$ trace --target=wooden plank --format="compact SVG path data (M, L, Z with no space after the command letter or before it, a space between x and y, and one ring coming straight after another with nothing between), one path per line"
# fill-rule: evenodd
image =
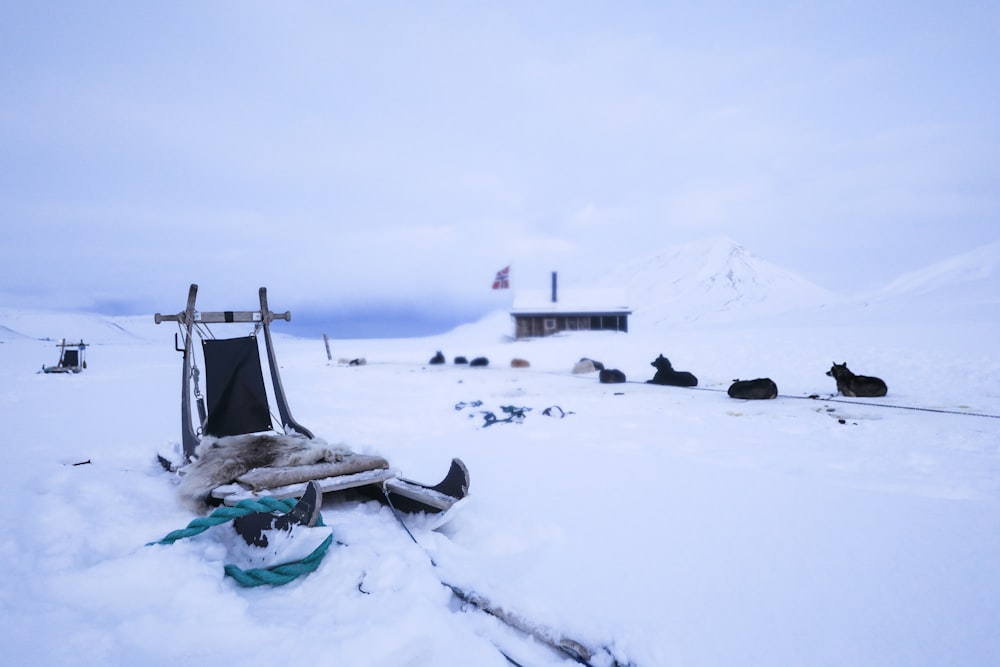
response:
M269 496L279 499L301 497L305 492L309 482L302 482L273 488L255 490L236 484L221 486L214 490L212 494L214 498L221 499L226 506L233 506L245 499L254 499L264 496ZM381 483L396 476L396 471L389 469L373 469L349 475L343 475L321 479L311 480L317 482L324 493L341 491L362 486Z
M389 468L388 462L381 457L357 454L347 454L341 461L295 466L259 468L252 470L237 478L238 482L255 490L285 486L313 480L353 474L370 470Z

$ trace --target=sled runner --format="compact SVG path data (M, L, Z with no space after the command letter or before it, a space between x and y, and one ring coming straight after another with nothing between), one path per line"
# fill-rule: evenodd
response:
M269 309L265 287L259 289L260 311L196 311L197 284L191 284L185 310L175 315L154 314L155 323L178 322L179 334L175 334L175 349L183 354L181 392L182 461L178 469L183 475L180 488L183 500L200 509L219 504L233 506L244 500L267 496L278 499L300 498L314 481L323 494L356 488L405 512L444 513L468 494L469 474L463 462L454 458L445 479L433 486L402 478L382 457L357 454L344 448L329 446L293 418L283 389L270 330L272 320L290 321L290 312L274 313ZM235 323L253 325L252 333L237 338L217 339L207 325ZM199 358L204 369L205 393L201 393ZM265 383L262 360L269 370L270 394ZM263 353L258 342L261 331L264 342Z
M65 339L62 339L58 345L60 349L60 357L57 365L53 366L47 366L43 365L42 370L46 373L78 373L86 368L86 362L84 358L84 351L87 346L82 340L76 344L71 344L68 346Z

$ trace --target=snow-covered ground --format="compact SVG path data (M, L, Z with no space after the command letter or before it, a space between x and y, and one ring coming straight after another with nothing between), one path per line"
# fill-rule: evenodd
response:
M611 651L636 665L993 665L1000 653L1000 420L1000 391L1000 317L989 276L979 306L959 311L924 290L917 296L898 285L884 298L779 313L773 292L755 317L686 318L669 325L636 312L628 334L582 333L511 343L509 317L502 312L439 337L392 340L330 340L335 363L328 363L322 341L275 337L284 383L296 419L329 442L384 456L407 477L429 482L440 479L454 455L471 469L471 499L446 527L434 532L414 522L415 545L385 506L327 501L322 515L338 540L317 571L284 587L243 589L222 574L227 555L210 533L169 546L145 546L194 518L177 500L174 480L154 459L179 441L180 363L171 325L153 325L152 317L109 320L81 315L0 312L0 414L4 423L6 538L0 544L0 651L11 665L215 665L219 664L508 665L497 643L524 665L574 664L508 635L492 618L456 605L441 580L472 590L534 623ZM834 360L888 382L885 399L831 399L835 382L824 374ZM75 376L37 373L58 356L53 342L42 336L88 340L88 369ZM782 395L775 401L735 401L724 393L733 378L773 377ZM660 352L701 380L696 390L647 385ZM624 371L631 382L612 386L569 372L583 355ZM524 422L485 426L482 412L508 405L530 408ZM437 349L447 356L488 356L488 369L425 364ZM202 286L205 309L241 307L211 302L211 285ZM336 358L366 358L365 366L338 365ZM530 369L509 368L514 356L530 360ZM568 413L563 419L541 414L553 405ZM166 311L180 311L186 284ZM281 309L281 294L270 294L273 309ZM681 302L691 313L698 295ZM244 333L235 325L216 334Z

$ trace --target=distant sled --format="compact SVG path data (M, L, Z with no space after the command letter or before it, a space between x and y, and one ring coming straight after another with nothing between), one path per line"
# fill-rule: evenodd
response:
M62 338L58 346L60 349L60 356L57 365L53 366L47 366L43 365L42 370L45 373L78 373L86 368L86 362L84 356L84 352L87 346L82 340L79 343L67 345L66 340Z
M406 512L445 513L468 495L469 475L465 464L454 458L442 482L430 485L403 478L382 457L357 454L348 449L328 445L292 417L282 385L269 326L273 320L290 321L290 312L278 314L269 310L265 287L259 289L260 311L196 311L197 284L191 285L185 310L175 315L154 315L155 323L178 322L179 333L175 335L175 349L182 353L181 462L160 458L165 467L181 473L179 492L184 503L201 513L216 505L234 506L243 500L269 496L279 499L300 498L314 480L324 494L356 489L391 504L395 509ZM208 324L252 324L252 333L237 338L216 339ZM262 358L269 370L270 390L265 386ZM263 355L258 344L261 332L264 342ZM205 393L200 389L204 371Z

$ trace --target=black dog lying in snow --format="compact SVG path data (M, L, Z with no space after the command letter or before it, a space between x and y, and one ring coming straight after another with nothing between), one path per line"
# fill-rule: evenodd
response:
M735 380L728 390L728 394L731 398L742 399L775 399L778 393L778 389L775 382L769 378L759 378L752 380Z
M673 369L670 361L661 354L650 365L657 369L653 379L647 381L647 383L662 385L689 387L697 386L698 382L696 376L689 372L683 371L677 371Z
M599 383L625 383L627 380L625 373L618 369L608 369L604 368L599 371Z

